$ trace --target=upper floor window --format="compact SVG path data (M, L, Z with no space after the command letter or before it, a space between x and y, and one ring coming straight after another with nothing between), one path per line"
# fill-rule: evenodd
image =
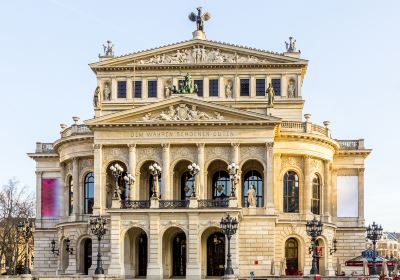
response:
M73 212L73 195L74 191L73 186L73 180L71 175L68 179L68 194L69 214L70 216Z
M141 98L142 96L142 81L134 81L134 97L137 98Z
M209 82L209 96L213 96L217 97L218 95L218 89L219 83L218 79L210 79Z
M321 188L320 179L318 175L315 175L312 182L312 196L311 207L311 211L313 214L320 215L321 207Z
M221 199L226 198L231 195L231 185L230 178L228 172L224 171L220 170L222 171L218 171L213 175L212 180L212 193L213 199L219 198Z
M272 86L274 90L275 94L275 96L281 96L281 79L271 79Z
M157 81L155 80L152 80L148 81L148 97L157 97Z
M194 177L190 175L190 174L187 170L186 172L182 174L181 179L181 200L185 200L188 199L192 196L194 187Z
M118 81L117 84L117 97L120 98L126 98L126 81Z
M250 80L248 79L240 79L240 96L250 96Z
M198 93L197 91L198 96L203 96L203 80L194 80L194 84L197 85Z
M266 92L265 85L265 79L256 79L256 96L265 96L265 90Z
M243 188L243 203L244 207L249 207L250 205L248 195L249 197L249 189L254 189L254 195L256 207L262 207L263 205L263 180L261 175L258 171L254 170L250 170L252 171L247 172L244 177Z
M85 176L84 185L84 213L87 214L92 214L93 212L94 198L94 175L92 171Z
M289 171L285 173L284 177L283 196L284 204L283 211L287 213L298 213L299 211L299 179L297 174L293 171Z

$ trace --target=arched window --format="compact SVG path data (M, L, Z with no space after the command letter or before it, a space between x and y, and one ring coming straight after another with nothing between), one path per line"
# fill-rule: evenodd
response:
M73 212L73 192L74 194L73 183L72 177L71 175L68 179L68 190L69 194L68 195L69 214L70 216Z
M263 205L263 179L261 175L258 171L254 170L250 170L252 171L247 172L244 177L243 188L243 205L244 207L248 207L248 191L251 185L252 186L254 187L255 193L256 203L256 207L262 207Z
M225 198L231 195L231 185L229 177L229 174L225 171L217 171L213 176L212 181L212 185L213 189L212 193L213 195L213 199L220 198Z
M297 174L293 171L289 171L285 173L284 178L284 193L283 191L284 206L283 210L287 213L298 213L299 211L299 179Z
M187 171L183 173L181 177L181 199L184 200L189 199L192 195L194 187L194 177L190 175L191 174Z
M320 215L321 207L321 190L320 179L318 175L316 174L312 182L312 193L311 210L313 214Z
M92 214L93 212L94 198L94 176L92 171L85 176L84 185L84 213L87 214Z
M286 241L285 245L285 249L286 267L286 275L298 275L298 243L296 239L294 238L290 238Z

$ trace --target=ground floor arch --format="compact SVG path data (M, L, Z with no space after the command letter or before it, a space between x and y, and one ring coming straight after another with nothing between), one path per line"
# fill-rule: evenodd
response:
M219 228L215 227L210 227L203 232L201 236L201 245L200 249L201 255L201 266L202 276L206 277L215 277L224 275L225 267L226 246L225 237Z
M186 276L187 250L187 240L185 232L181 229L177 227L173 227L166 230L163 235L162 242L162 260L163 274L165 278L172 277L177 277Z
M147 275L148 253L148 238L146 232L142 229L137 227L133 227L125 233L124 242L124 256L123 254L124 272L125 276L130 277L144 277Z
M92 239L88 237L83 237L80 241L78 245L78 271L83 274L88 275L89 269L92 265Z
M317 256L318 254L317 263L318 270L320 275L325 275L326 273L326 259L325 252L326 254L325 244L324 240L321 238L316 239Z
M299 246L300 244L296 238L291 237L286 240L285 244L285 248L286 268L286 275L298 275L300 270L299 267L300 267L299 262Z

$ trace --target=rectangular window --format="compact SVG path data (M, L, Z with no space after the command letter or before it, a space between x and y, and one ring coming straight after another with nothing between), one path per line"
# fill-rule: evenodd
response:
M256 79L256 96L265 96L265 79Z
M209 82L209 96L214 96L218 97L218 89L219 83L218 79L210 79Z
M358 176L337 176L337 217L358 217L359 213L358 212Z
M195 79L194 84L198 86L197 87L198 91L197 92L198 96L203 96L203 80L196 80Z
M151 80L153 81L148 81L148 97L157 97L157 81L155 80Z
M240 79L240 96L250 96L250 80L248 79Z
M275 96L281 96L281 79L271 79L272 86L274 90L275 94Z
M126 98L126 81L118 81L117 84L117 97L120 98Z
M134 81L134 97L137 98L141 98L142 96L142 81Z

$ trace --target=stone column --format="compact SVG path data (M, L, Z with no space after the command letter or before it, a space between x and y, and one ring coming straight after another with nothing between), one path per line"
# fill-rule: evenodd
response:
M250 97L255 97L256 95L256 78L253 76L251 76L250 79L250 91L249 93Z
M283 212L283 184L283 177L282 179L280 175L281 169L281 154L279 153L275 153L273 154L274 158L273 162L274 166L274 179L273 177L274 183L273 182L274 189L273 193L274 197L274 200L276 207L278 211Z
M209 97L209 77L204 77L203 82L203 97Z
M198 213L189 213L188 216L189 227L188 236L187 243L188 241L188 248L187 254L188 258L186 272L186 279L201 279L201 267L200 262L201 264L200 255L201 245L199 242L198 231L199 217Z
M96 215L100 215L105 208L106 199L105 201L106 190L106 186L102 186L102 145L100 144L95 144L93 145L94 151L94 201L93 214Z
M128 79L127 77L126 84L126 95L127 101L132 102L133 100L133 81L131 77L129 77Z
M304 204L303 208L304 214L312 216L311 209L312 186L310 170L310 165L311 157L307 155L304 158L304 198L303 200Z
M150 223L149 230L150 232L148 240L149 244L148 249L149 247L148 258L147 275L147 279L163 279L162 256L162 244L161 240L162 236L160 234L160 215L157 213L149 213L149 225Z
M324 169L325 177L324 188L323 186L324 199L323 203L324 209L324 214L328 220L329 222L331 218L331 207L332 199L331 194L332 190L331 173L331 162L329 161L325 161Z
M285 98L287 98L287 77L286 75L282 75L281 78L281 96Z
M171 188L171 183L170 185L171 180L170 175L170 144L168 143L163 143L162 145L161 143L162 149L162 189L161 198L164 200L169 200L173 199L173 191Z
M111 215L110 228L110 264L106 273L110 275L121 275L122 271L121 263L125 261L120 257L122 256L121 252L124 248L122 244L123 240L121 240L121 218L119 214ZM96 260L97 259L93 258L92 265L96 265ZM106 244L106 240L102 240L102 245Z
M274 196L274 159L273 148L274 144L273 142L269 142L267 143L266 144L266 161L267 163L266 170L264 170L264 181L266 184L266 190L264 202L266 206L266 213L272 215L275 213Z
M36 225L37 227L41 227L41 217L42 219L41 212L41 198L42 182L42 178L43 172L41 171L36 171L36 212Z
M117 84L117 80L114 78L112 78L111 83L111 100L116 100L117 98L117 88L118 88Z
M232 149L232 162L239 164L239 159L240 161L239 154L239 148L240 144L238 143L231 143ZM236 185L236 189L235 192L237 200L237 205L242 205L242 191L241 180L240 178ZM241 179L241 169L239 169L238 171L238 175L240 176ZM230 195L229 193L228 195Z
M331 203L330 207L332 216L337 217L337 169L332 168L332 194Z
M225 98L225 94L224 79L223 75L220 75L218 81L219 79L218 84L218 92L219 98Z
M60 218L61 222L64 222L64 220L66 217L66 209L65 211L66 206L68 206L67 192L65 190L65 165L64 163L60 163L60 195L61 193L60 200Z
M197 177L198 182L197 183L198 188L197 193L197 197L200 199L207 199L206 194L205 178L205 174L207 173L205 169L205 153L204 155L205 148L205 144L203 143L198 143L197 146L197 163L200 167L200 171Z
M135 176L135 179L137 179L136 176L136 144L128 144L129 152L128 158L129 164L129 166L128 173L133 174L131 175ZM138 200L138 191L136 186L137 186L136 182L131 185L130 186L129 194L130 200Z
M75 157L76 158L73 158L72 164L73 172L72 170L73 176L73 209L72 216L74 216L76 220L77 219L79 212L80 214L79 207L80 194L79 187L80 184L79 179L79 159Z
M358 171L358 214L359 220L360 222L364 222L364 170L366 169L362 168L359 168Z

